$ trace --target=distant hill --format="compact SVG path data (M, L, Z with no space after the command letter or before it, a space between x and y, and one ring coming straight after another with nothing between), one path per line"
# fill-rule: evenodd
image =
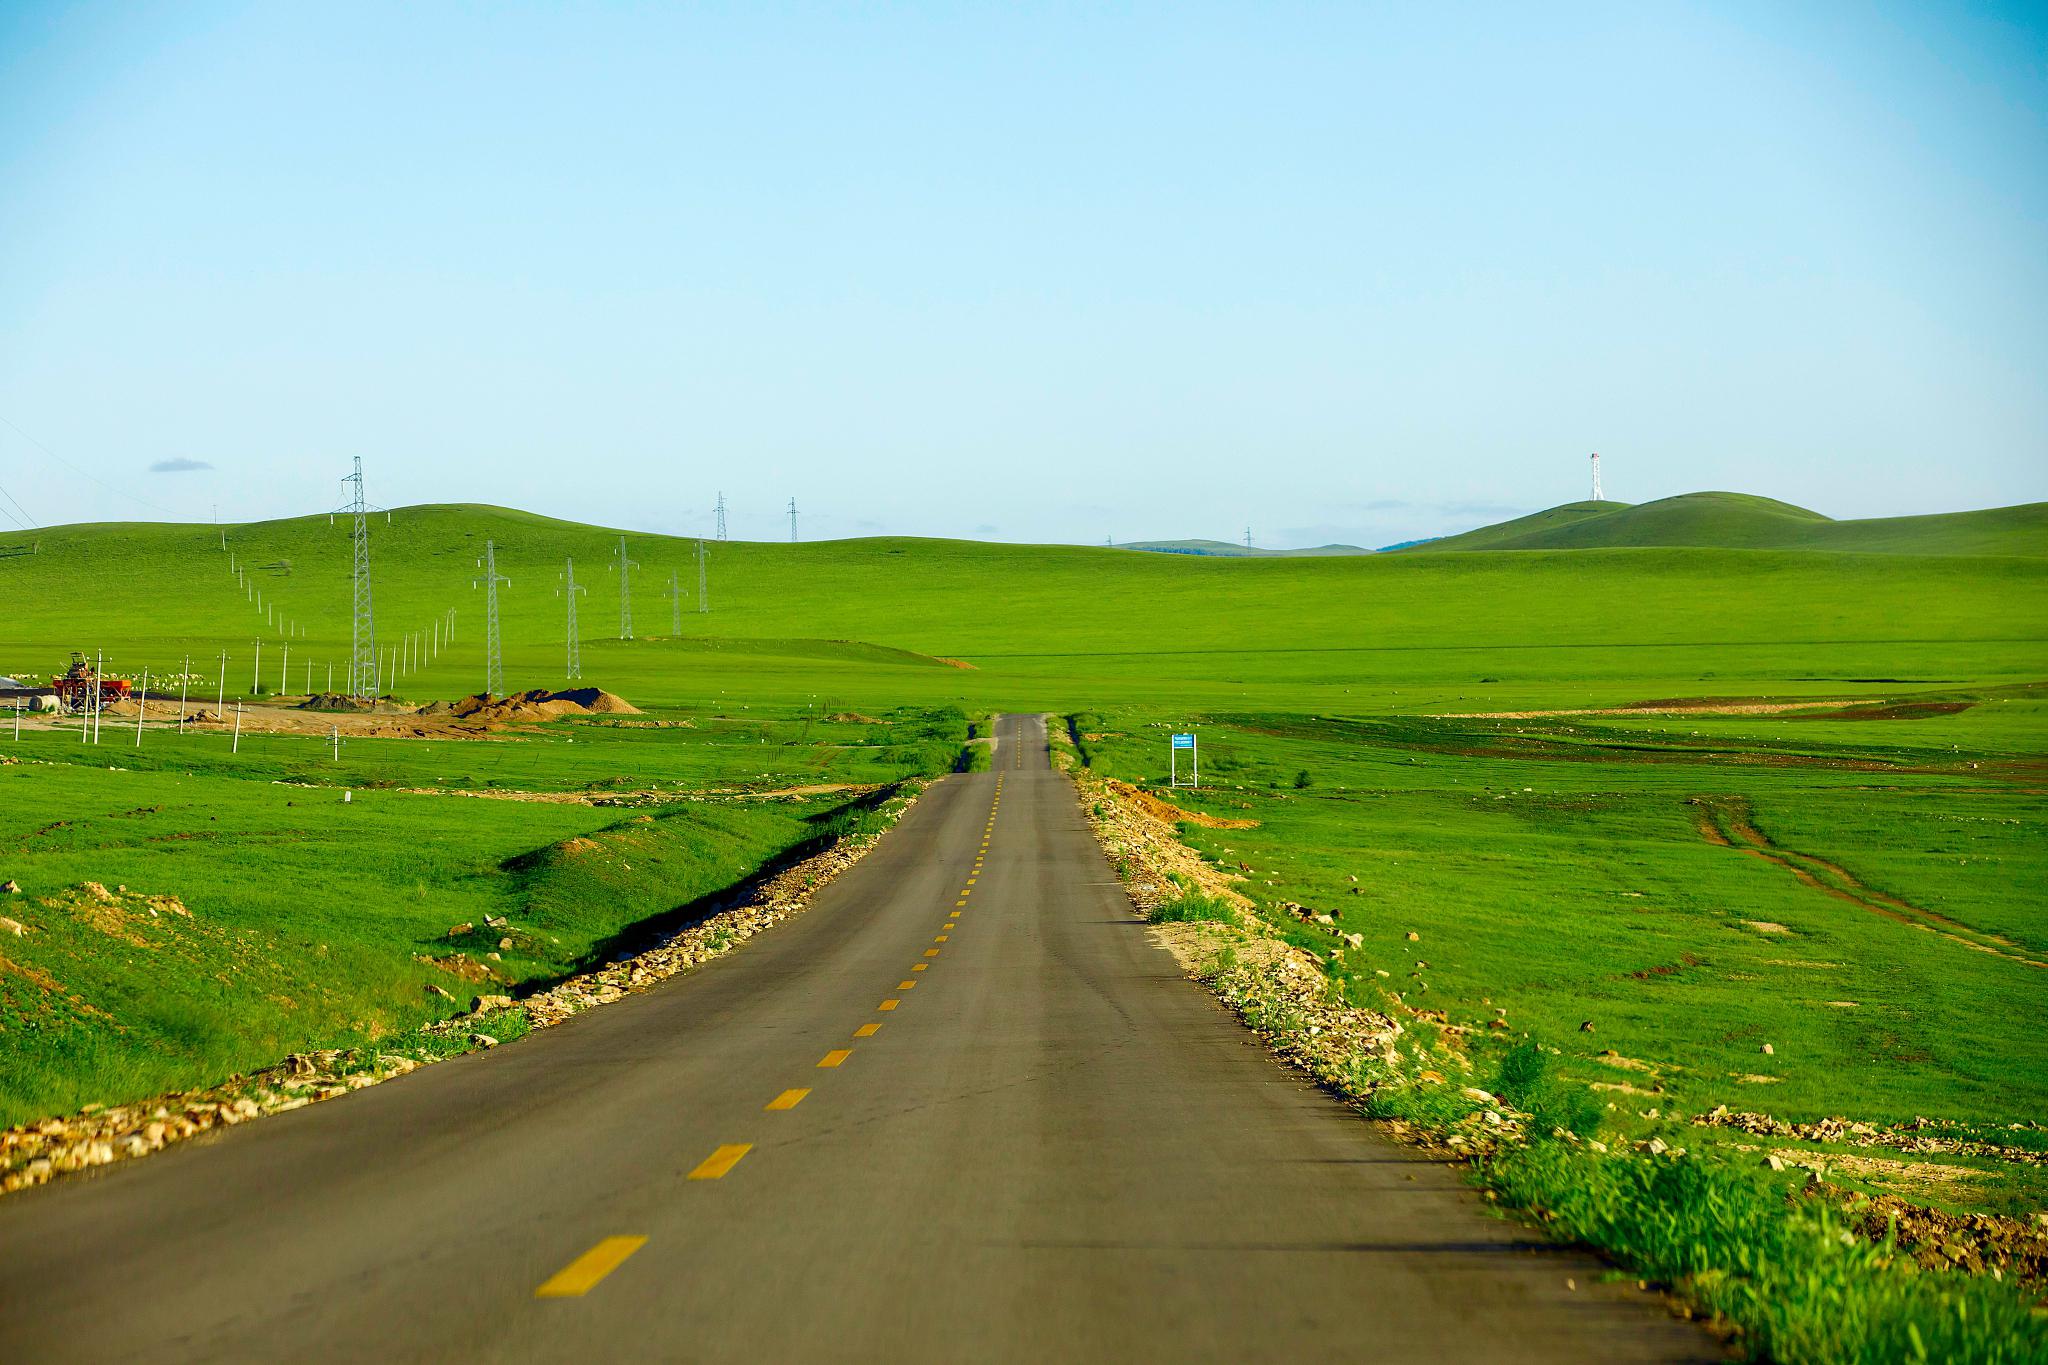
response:
M1932 515L1837 521L1812 510L1758 496L1721 492L1700 492L1637 505L1608 502L1577 502L1408 548L1404 553L1474 550L1545 550L1659 546L1869 552L1934 555L2048 556L2048 503Z
M1329 544L1321 546L1289 549L1272 549L1205 539L1133 542L1118 544L1112 548L1159 553L1222 557L1285 558L1366 555L1376 552L1368 548L1345 544Z

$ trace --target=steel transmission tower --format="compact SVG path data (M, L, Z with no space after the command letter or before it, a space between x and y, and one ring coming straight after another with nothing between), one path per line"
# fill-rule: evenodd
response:
M1244 537L1244 544L1248 550L1253 548L1253 541L1251 528L1247 526Z
M580 665L580 647L577 620L577 595L588 591L575 582L573 567L573 558L567 558L565 563L563 595L566 599L566 657L565 678L578 680L582 677Z
M679 636L681 631L680 586L678 571L672 568L668 595L671 601L672 615L672 636Z
M1590 458L1591 466L1591 497L1593 501L1602 501L1603 497L1599 454L1593 453Z
M715 540L724 541L728 538L727 530L726 503L722 490L717 494L715 532Z
M349 686L351 696L374 695L378 689L377 653L375 640L366 508L361 457L355 457L353 474L344 478L344 484L353 484L350 505L353 522L353 623Z
M700 539L697 544L698 589L697 596L699 613L709 613L708 601L707 553L705 543Z
M792 496L789 501L788 512L790 520L790 531L792 544L798 540L797 520L798 514L796 499Z
M482 577L473 581L473 588L480 583L486 591L486 696L504 696L504 682L502 669L497 587L500 582L509 585L511 580L499 575L495 568L494 542L487 539L486 554L480 566L483 570Z
M620 536L618 546L615 569L619 576L620 602L620 639L627 640L633 639L633 632L630 599L630 572L639 565L628 558L625 536Z

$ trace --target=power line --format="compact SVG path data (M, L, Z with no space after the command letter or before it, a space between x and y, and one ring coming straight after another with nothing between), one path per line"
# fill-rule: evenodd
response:
M0 423L11 429L19 436L51 459L83 478L109 492L126 499L175 521L177 514L106 482L85 469L73 464L47 447L24 431L4 415L0 413Z
M10 518L17 521L24 530L34 529L33 519L29 517L25 509L4 486L0 484L0 497L4 497L8 502L13 504L15 512L9 514ZM4 511L5 507L0 507L0 511Z

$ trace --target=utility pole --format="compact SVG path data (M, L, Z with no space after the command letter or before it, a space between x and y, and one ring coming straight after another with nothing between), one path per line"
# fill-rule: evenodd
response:
M619 536L615 567L619 577L620 603L620 639L631 640L633 636L630 596L630 572L639 565L628 558L625 536Z
M575 583L572 557L565 560L562 593L566 600L566 648L565 677L569 679L580 679L582 675L580 665L580 647L577 619L577 595L588 590Z
M254 641L255 651L255 661L252 668L252 694L260 690L260 658L261 642L260 637Z
M225 665L229 660L229 654L224 648L218 656L220 665L217 699L217 719L224 710Z
M180 733L182 734L187 712L187 701L191 671L191 657L189 653L185 656L181 681L181 694L179 715Z
M351 667L351 695L361 696L365 684L373 686L377 678L377 657L374 630L367 518L361 458L355 457L353 474L343 481L353 485L350 509L353 521L353 613Z
M726 502L722 489L717 493L715 528L715 539L719 541L727 541L727 523Z
M793 496L789 499L788 514L790 521L791 539L792 543L798 542L798 510L796 500Z
M283 648L283 655L280 667L280 685L278 691L280 696L284 695L288 690L289 647L288 642Z
M148 694L147 683L147 672L145 668L142 675L142 682L138 702L137 722L134 747L140 747L142 739L143 720L145 715Z
M1247 526L1244 537L1244 542L1245 546L1248 550L1253 548L1251 527Z
M483 575L479 580L473 580L473 588L480 582L486 589L486 696L500 696L504 693L497 598L497 586L501 581L509 586L511 580L499 575L495 568L495 550L493 541L487 540L486 555L481 564Z
M697 596L699 613L703 614L709 611L708 598L707 555L705 543L700 539L697 543L698 590Z

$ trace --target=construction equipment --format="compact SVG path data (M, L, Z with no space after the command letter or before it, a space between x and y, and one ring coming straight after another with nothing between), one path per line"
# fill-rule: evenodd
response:
M131 691L130 680L103 676L83 652L73 650L70 665L64 675L52 677L52 686L64 710L72 712L90 711L96 706L103 707L128 698Z

